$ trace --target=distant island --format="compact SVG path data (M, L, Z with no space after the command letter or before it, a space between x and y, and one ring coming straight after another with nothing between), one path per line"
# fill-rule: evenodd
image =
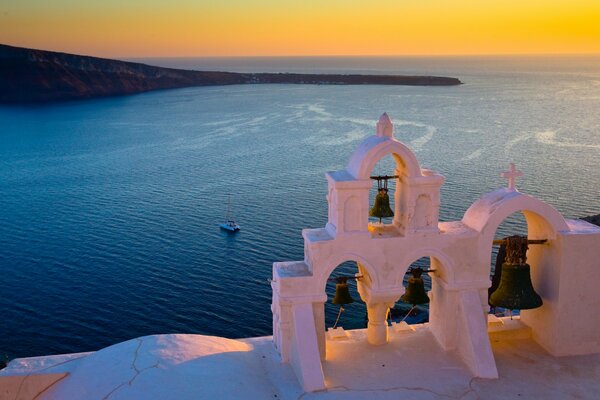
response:
M8 104L31 103L39 103L132 94L154 90L201 86L245 84L302 84L355 85L398 85L443 86L458 85L462 83L459 79L450 77L385 75L268 73L242 73L184 70L151 66L145 64L9 46L0 44L0 103Z

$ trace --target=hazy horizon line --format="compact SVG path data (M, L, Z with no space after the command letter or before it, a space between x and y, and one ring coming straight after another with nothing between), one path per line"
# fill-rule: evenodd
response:
M600 56L600 52L592 52L588 53L471 53L441 54L365 54L327 55L254 55L209 55L165 56L136 56L132 57L124 56L114 56L129 59L178 59L205 58L209 59L238 58L358 58L401 58L446 57L488 57L511 56Z
M253 59L268 58L423 58L428 57L432 58L465 57L486 57L535 56L539 57L550 56L600 56L600 52L573 52L549 53L541 52L489 53L442 53L434 54L430 53L416 54L310 54L288 55L144 55L140 56L114 55L106 56L72 52L67 50L46 49L34 47L27 47L20 45L3 43L8 46L25 48L35 50L55 52L68 54L111 59L126 59L130 60L139 59L181 59L204 58L208 59L241 58Z

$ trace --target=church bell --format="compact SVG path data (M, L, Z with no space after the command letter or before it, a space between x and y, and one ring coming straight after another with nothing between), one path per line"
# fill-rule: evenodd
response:
M526 253L528 245L528 241L526 237L513 236L505 239L506 251L505 262L502 263L501 268L500 282L497 289L489 296L489 304L495 307L500 307L512 310L517 310L534 309L542 306L543 302L541 298L535 291L531 282L530 267L526 262Z
M406 303L412 304L414 307L418 304L426 304L430 302L430 300L425 291L424 282L421 276L424 271L420 268L411 268L412 277L410 277L408 281L408 285L405 294L399 299Z
M347 278L338 278L336 285L336 290L335 295L332 301L333 304L339 305L343 305L353 303L354 299L350 295L349 288L347 282Z
M502 307L511 310L520 310L537 308L542 306L543 302L541 298L535 291L532 284L530 274L530 266L527 264L514 264L504 263L502 266L502 273L500 283L497 290L490 296L489 303L495 307Z
M373 179L377 179L378 185L378 192L375 199L374 204L369 213L369 216L374 217L378 217L381 224L382 218L393 217L394 214L390 206L390 201L388 193L387 182L388 176L379 176L377 177L372 177Z

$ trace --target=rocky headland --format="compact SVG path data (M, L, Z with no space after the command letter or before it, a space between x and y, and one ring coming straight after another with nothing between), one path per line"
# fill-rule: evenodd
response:
M595 215L583 217L581 219L593 224L600 226L600 214L596 215Z
M293 84L390 85L447 86L462 84L459 79L450 77L424 76L319 74L273 73L239 73L212 71L196 71L157 67L139 63L16 47L0 44L0 104L38 103L132 94L155 90L200 86L244 84Z

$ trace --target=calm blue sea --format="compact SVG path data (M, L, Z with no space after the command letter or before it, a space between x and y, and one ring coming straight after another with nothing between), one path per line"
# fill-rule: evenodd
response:
M0 107L0 354L16 357L95 350L136 336L172 332L245 337L271 334L270 289L268 281L274 261L303 259L302 228L321 227L327 222L325 171L342 169L359 141L372 133L379 115L386 110L395 122L396 136L414 150L423 165L443 173L441 220L459 220L469 205L482 194L506 184L498 175L512 161L526 174L518 183L520 190L543 199L570 218L600 213L600 56L529 57L164 59L144 60L156 65L215 70L427 74L459 77L465 85L453 87L262 85L190 88L130 96L32 107ZM234 235L219 230L229 195L242 230ZM350 329L364 326L364 307L357 303L347 309L341 323ZM518 217L501 226L500 235L523 230ZM337 309L327 305L327 324L332 325ZM383 160L377 168L381 172L391 171L391 160ZM343 265L340 272L352 272L352 265Z

